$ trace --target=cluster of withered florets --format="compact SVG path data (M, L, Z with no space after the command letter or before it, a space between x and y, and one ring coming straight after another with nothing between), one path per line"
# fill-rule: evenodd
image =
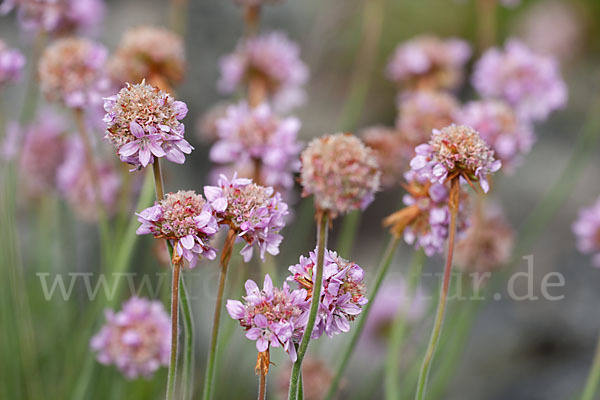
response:
M353 210L366 208L374 198L374 193L379 190L380 182L380 173L373 150L364 145L360 139L352 135L339 133L314 139L301 154L301 183L303 187L303 196L314 195L316 207L321 211L329 213L332 218Z
M182 37L164 28L148 26L134 27L125 32L122 40L108 64L109 72L112 79L122 84L126 82L139 82L146 78L152 84L166 90L165 85L171 87L180 83L184 76L185 68L185 51Z
M57 41L46 48L40 60L38 68L41 89L49 100L63 102L67 107L79 108L101 104L103 96L110 87L110 83L104 73L104 69L107 56L107 51L104 46L84 38L65 38Z
M183 258L189 262L190 268L194 268L200 256L213 260L216 256L216 251L211 245L211 240L218 230L217 221L213 215L212 209L202 196L197 194L193 191L178 191L167 195L153 206L142 211L137 216L142 225L137 229L137 234L151 234L158 238L164 238L174 242L174 261L176 262Z
M179 121L186 116L188 111L187 106L184 102L175 100L171 95L143 82L135 85L128 84L115 95L105 99L104 106L105 112L104 121L107 125L106 137L117 149L121 160L137 167L144 167L153 162L155 158L165 157L170 161L180 164L184 163L186 154L190 154L193 148L184 138L184 125Z

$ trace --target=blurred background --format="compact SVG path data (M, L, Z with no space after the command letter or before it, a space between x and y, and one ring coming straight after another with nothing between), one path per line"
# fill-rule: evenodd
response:
M572 175L565 176L586 124L599 115L600 63L600 3L596 0L524 0L514 7L498 7L498 46L508 37L519 37L537 51L558 57L569 94L568 105L534 128L538 140L515 174L498 179L490 201L501 205L514 228L519 231L560 180L570 180L567 193L558 193L549 221L516 259L512 271L525 271L527 264L520 256L534 255L533 287L538 301L513 301L506 296L506 273L494 280L501 299L478 303L474 314L456 330L452 327L470 301L451 300L444 333L450 342L435 360L431 398L454 400L541 400L568 399L577 394L586 379L600 326L600 271L592 267L588 257L577 252L571 226L580 208L593 203L600 193L600 159L596 145ZM2 241L20 245L18 272L3 255L0 264L8 279L2 279L2 352L0 358L1 398L50 399L162 398L167 369L163 368L150 379L127 380L113 367L96 364L88 349L89 339L103 322L103 313L87 297L84 281L77 281L68 302L56 295L46 302L38 273L54 274L73 272L98 272L99 263L97 224L81 220L58 195L49 192L45 201L31 201L17 195L14 219L19 238L2 237ZM303 122L299 137L305 143L314 137L343 130L355 132L375 124L393 125L396 117L396 89L384 76L385 65L398 44L422 33L461 37L476 46L479 16L473 0L372 0L288 1L263 8L260 31L283 30L300 45L302 60L311 68L306 103L293 112ZM185 39L187 66L185 82L176 88L177 98L187 102L190 111L185 120L187 140L196 148L184 165L165 165L166 190L191 189L201 192L212 166L208 158L210 146L197 132L198 121L215 104L227 98L218 93L219 58L232 50L244 31L242 13L232 0L189 1ZM226 338L220 352L217 399L248 399L256 397L255 348L234 321L224 314L222 329ZM382 399L386 335L385 325L363 337L344 377L339 399ZM344 256L363 266L369 283L388 235L380 220L397 209L401 189L382 191L361 219L356 242ZM108 1L103 24L94 37L113 51L127 28L138 25L168 25L169 3L155 0ZM196 329L197 390L201 389L218 273L216 262L203 263L189 275ZM276 258L276 284L282 284L287 268L314 247L314 227L297 219L286 225L281 252ZM429 335L432 317L426 317L411 330L402 357L402 394L412 399L411 383ZM150 274L152 285L158 282L157 272L168 275L168 270L157 261L151 237L136 237L135 251L127 270L137 272L134 283L140 285L142 273ZM0 18L0 39L30 56L35 38L21 31L13 13ZM323 363L325 377L335 365L348 334L311 343L310 357ZM227 298L240 298L243 279L262 280L258 263L242 264L235 251ZM5 122L19 114L30 74L20 84L7 86L0 93ZM270 374L269 398L278 398L289 371L289 358L281 351L272 351L274 365ZM565 297L559 301L546 301L540 294L541 281L548 272L560 272L565 278L565 286L556 290ZM404 243L397 253L389 279L403 275L414 251ZM424 272L441 272L443 257L436 256L426 261ZM292 200L297 215L310 215L310 200ZM422 291L436 293L438 280L424 278ZM342 220L331 231L330 249L339 241ZM462 102L475 97L467 84L458 93ZM156 296L168 305L168 278ZM141 186L142 172L136 172L131 187ZM116 309L127 296L124 290L115 301ZM381 24L379 39L368 35ZM516 291L526 290L526 282L518 281ZM99 143L103 135L101 125L96 131ZM65 113L58 107L52 106L55 113ZM152 296L146 287L141 294Z

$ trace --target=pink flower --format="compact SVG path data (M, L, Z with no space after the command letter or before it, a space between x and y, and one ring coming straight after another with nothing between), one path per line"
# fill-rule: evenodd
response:
M223 175L219 179L218 186L205 186L204 193L221 225L227 225L236 232L236 234L246 242L246 246L240 252L243 256L245 262L249 262L252 257L254 244L258 247L261 259L265 259L265 252L274 255L279 254L279 246L283 238L278 232L285 226L285 217L288 213L288 205L282 201L280 193L274 191L272 187L265 187L252 183L252 179L238 178L235 174L231 180Z
M148 378L162 366L168 365L170 356L171 328L170 319L161 302L134 297L123 303L123 309L116 313L111 310L106 310L105 313L107 322L91 340L90 345L91 349L96 352L98 362L106 365L113 364L129 379L134 379L141 375Z
M175 193L168 193L163 200L157 202L152 206L136 214L142 225L136 230L137 235L151 234L158 238L165 238L174 242L174 256L186 259L189 263L190 269L195 267L200 256L213 260L216 256L216 251L210 244L212 238L218 230L217 221L213 215L211 207L201 196L192 191L179 191Z
M292 361L296 361L295 343L300 343L308 317L307 309L308 305L306 290L302 289L291 291L285 282L282 289L274 287L270 277L267 273L264 279L262 291L254 281L250 280L245 282L246 294L243 302L236 300L228 300L226 306L228 312L232 318L239 321L241 326L246 330L246 337L251 340L256 341L257 352L263 352L272 347L282 347L289 355Z
M600 198L592 206L582 209L579 213L577 220L573 223L572 228L577 238L577 246L580 251L585 254L593 254L592 259L592 264L596 267L600 268Z
M26 61L25 57L19 50L10 48L0 39L0 87L8 83L20 80Z
M519 116L526 119L539 120L545 119L551 112L564 106L567 100L567 88L560 75L558 63L551 57L538 55L534 53L518 40L514 39L508 41L503 50L495 48L487 50L476 64L472 79L473 85L482 96L503 99L517 110Z

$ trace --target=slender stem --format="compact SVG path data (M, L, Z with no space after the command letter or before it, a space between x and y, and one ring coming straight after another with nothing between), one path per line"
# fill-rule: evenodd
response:
M182 36L185 36L187 27L187 16L188 0L170 0L169 19L169 26L171 30L177 33Z
M497 0L477 0L476 2L478 21L478 50L480 54L495 44L497 27L496 19L497 5Z
M164 199L164 187L162 173L160 164L160 160L156 157L153 164L153 169L155 181L155 185L156 197L159 201L163 199Z
M259 377L259 387L258 400L266 400L266 395L267 379L267 375L260 372Z
M298 400L303 400L303 375L301 370L299 377L298 388L297 393L298 391Z
M178 342L178 319L179 309L178 305L179 295L180 272L181 262L178 262L173 265L172 272L171 308L171 350L168 374L166 398L168 400L174 399L175 394L174 393L176 380L177 364Z
M338 241L337 250L340 256L347 258L351 258L351 251L356 238L356 237L361 220L361 211L353 211L345 216L343 220L342 225L341 232Z
M254 36L258 30L258 26L260 18L260 5L247 5L244 13L245 29L246 29L245 33L247 37Z
M342 352L342 357L337 364L334 376L332 380L325 398L327 400L331 400L334 396L339 386L339 383L347 366L363 330L371 308L371 306L374 302L380 287L392 261L400 239L397 237L391 237L387 246L384 254L377 268L375 280L373 286L370 290L370 301L363 307L360 318L357 325L353 330L351 338Z
M593 400L595 394L597 390L600 379L600 338L599 338L593 362L586 384L582 395L581 400Z
M459 205L460 191L459 184L460 186L459 178L454 178L451 183L449 204L450 216L450 222L447 257L444 272L437 311L430 341L422 364L417 387L416 400L424 400L427 381L431 366L431 363L436 351L440 336L446 309L448 293L452 268L452 260L453 256L456 232L457 217Z
M303 335L297 354L297 359L293 365L291 376L288 396L289 400L293 400L297 399L298 391L298 384L302 363L308 347L316 320L318 309L320 302L322 284L325 249L327 245L328 221L328 216L326 212L318 211L317 218L318 222L317 245L317 256L316 271L313 271L314 279L311 303L308 320Z
M193 398L193 388L192 384L193 380L194 360L194 325L192 313L184 277L182 274L180 282L180 297L181 307L184 325L185 337L185 343L183 365L183 386L181 398L185 400Z
M227 237L225 241L220 262L221 266L218 290L215 306L211 340L207 364L204 388L203 393L203 399L207 400L212 398L214 389L215 372L215 368L220 320L222 302L228 267L236 237L235 230L229 229Z

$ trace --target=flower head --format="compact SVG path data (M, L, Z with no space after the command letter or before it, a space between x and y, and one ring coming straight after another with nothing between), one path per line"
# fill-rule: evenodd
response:
M116 313L111 310L106 310L105 313L107 322L95 336L91 339L90 346L93 351L97 352L97 360L103 364L114 364L128 379L134 379L140 376L149 377L162 366L168 365L170 353L171 331L170 319L161 302L134 297L123 303L123 309Z
M504 169L512 170L520 160L520 156L525 155L529 152L535 140L535 136L531 124L518 116L510 106L500 100L484 100L467 103L458 114L457 121L462 124L472 127L479 133L481 137L494 151L496 157L501 160Z
M105 99L104 106L105 112L104 121L107 125L106 138L117 148L121 160L140 168L154 162L155 157L161 158L165 157L170 161L180 164L185 163L185 154L190 154L193 148L184 138L184 125L179 121L186 116L188 110L185 102L173 100L173 96L143 82L135 85L128 84L115 95Z
M149 26L139 26L127 30L108 65L110 76L117 82L123 84L127 82L141 82L144 78L157 85L159 81L164 81L170 86L176 85L182 81L185 70L185 52L183 40L180 36L164 28Z
M288 205L282 201L280 193L274 191L272 187L265 187L253 183L251 179L239 178L235 175L230 180L222 174L218 182L218 186L205 186L204 191L206 198L210 203L218 220L219 224L227 225L240 237L246 241L246 246L240 251L246 263L253 256L253 245L257 246L260 252L260 257L264 260L265 252L274 255L279 254L279 246L283 237L278 233L285 225L285 217L288 213Z
M244 102L229 107L225 116L216 122L219 139L211 149L210 157L213 162L224 164L234 164L242 166L249 162L257 165L254 177L266 185L290 189L294 183L293 173L299 170L300 164L298 156L302 145L296 140L300 125L299 119L291 117L280 119L274 114L268 104L264 103L252 109Z
M364 272L361 267L338 256L336 252L325 249L325 253L323 269L323 278L317 319L312 334L312 338L318 338L324 333L331 337L342 332L348 332L350 328L349 322L353 321L362 311L362 307L367 304L368 300L365 296L365 286L363 282ZM299 263L288 268L292 274L286 280L297 283L302 288L306 289L309 297L314 295L313 291L314 281L316 277L317 250L310 252L309 257L300 256Z
M221 61L221 77L218 83L219 89L225 93L232 93L251 77L263 80L268 92L273 99L275 105L280 109L288 109L302 103L304 99L304 92L302 87L308 79L308 67L299 59L299 49L297 45L289 40L283 33L273 32L242 40L238 44L234 52L224 57Z
M8 83L16 81L20 79L26 62L25 56L17 49L10 48L0 39L0 87L1 87Z
M553 58L540 55L534 53L518 40L513 39L508 42L503 50L497 48L493 48L485 52L475 66L472 81L473 85L482 96L502 99L515 108L520 116L527 119L544 120L551 112L564 106L567 100L567 88L560 75L558 64Z
M399 116L396 122L396 126L409 141L415 145L422 143L428 140L433 129L440 129L455 122L455 117L460 107L458 100L452 95L444 92L428 91L414 91L416 92L403 93L398 96L398 108Z
M364 145L360 139L352 135L339 133L332 135L327 135L314 139L301 154L301 183L303 187L303 196L314 195L316 206L322 211L326 211L333 217L357 209L364 209L370 204L379 188L380 184L380 173L373 150Z
M425 36L416 37L399 45L396 49L389 62L386 71L388 78L392 81L410 88L423 89L453 89L461 82L463 73L462 69L472 53L466 41L452 38L444 40L434 36Z
M494 158L494 153L476 131L470 127L454 124L439 130L434 130L429 143L420 145L415 148L416 155L410 162L411 169L433 182L444 183L447 179L451 179L459 176L468 182L479 181L481 187L486 194L489 190L488 175L500 169L502 163Z
M251 340L256 341L257 352L265 352L271 347L282 347L289 355L292 361L296 362L296 352L294 344L300 342L308 317L306 310L308 306L307 293L305 289L291 290L286 282L281 289L273 286L271 277L267 274L264 279L262 291L254 281L250 280L245 282L246 294L243 302L236 300L228 300L226 306L228 312L233 319L238 320L241 326L247 331L246 337Z
M580 211L577 219L573 224L572 228L577 238L577 246L580 251L585 254L593 254L592 259L592 264L595 266L600 268L600 198L592 206L584 208Z
M41 89L49 100L62 102L67 106L73 108L81 108L101 104L103 96L109 88L109 81L104 75L104 69L107 56L107 51L104 46L84 38L68 38L58 40L46 48L40 60L38 68Z
M156 238L165 238L174 242L174 260L184 258L189 262L190 268L194 268L200 256L213 260L216 256L216 251L210 244L212 238L218 230L217 222L212 213L212 209L202 196L197 194L193 191L177 191L179 192L166 194L164 198L150 207L136 214L142 225L136 230L137 235L151 234Z

